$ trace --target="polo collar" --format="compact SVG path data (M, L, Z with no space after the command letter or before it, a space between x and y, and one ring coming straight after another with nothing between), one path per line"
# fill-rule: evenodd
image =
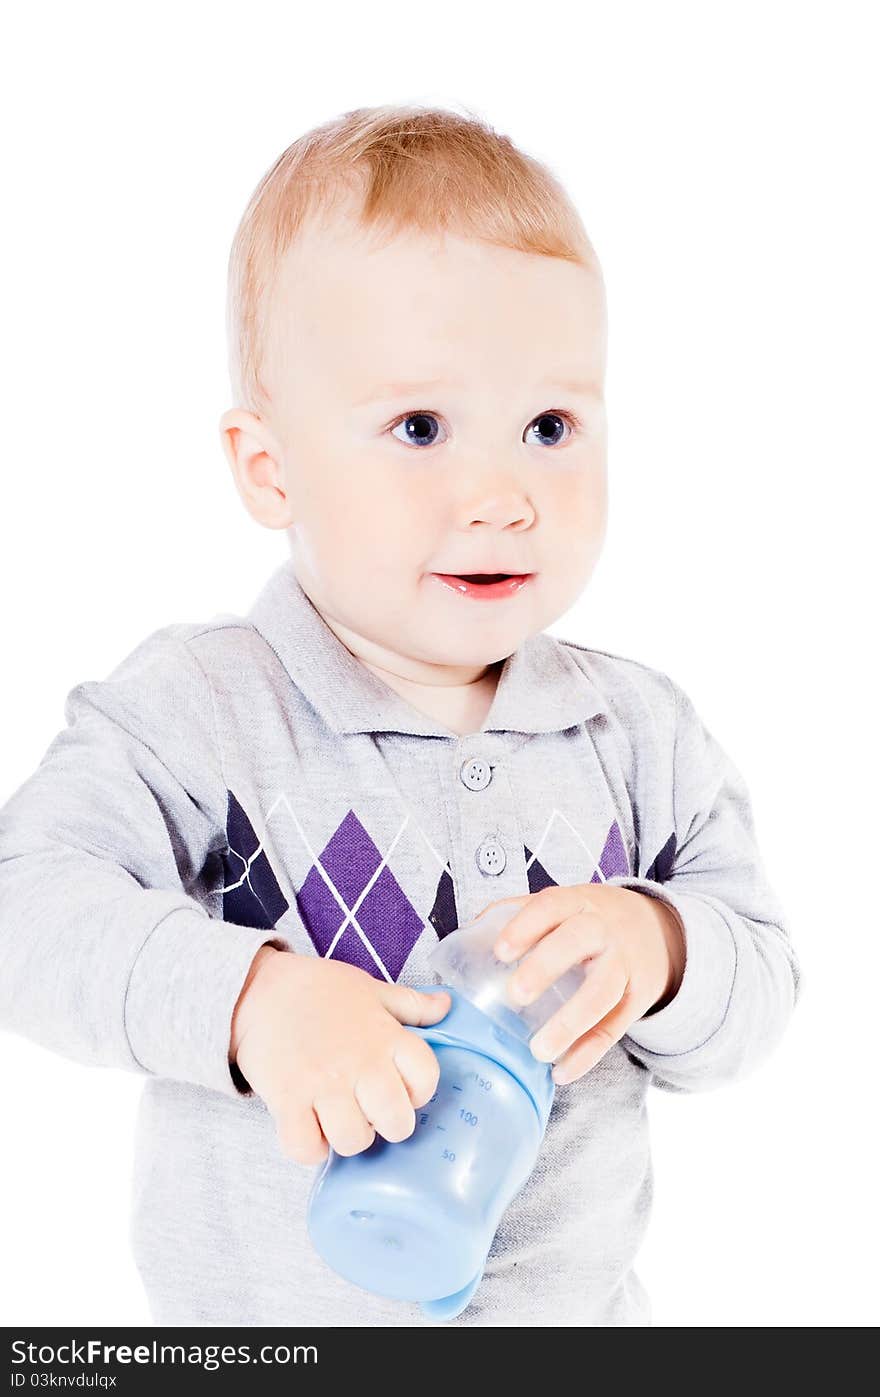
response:
M273 572L246 617L273 649L290 677L331 729L340 734L391 732L458 739L460 735L411 705L352 654L331 629L300 584L291 557ZM606 711L601 694L561 641L541 631L524 640L504 662L492 704L480 732L546 733L570 728Z

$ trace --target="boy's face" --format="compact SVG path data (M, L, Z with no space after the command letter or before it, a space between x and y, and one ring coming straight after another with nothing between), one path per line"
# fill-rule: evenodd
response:
M220 421L236 481L250 514L268 527L288 528L297 577L320 611L366 642L373 655L408 657L401 672L423 671L424 665L483 666L510 655L524 638L545 628L570 607L588 581L604 539L607 511L605 389L606 330L604 288L599 270L455 237L397 236L383 247L348 221L310 226L286 256L273 298L265 374L273 405L271 419L233 409ZM440 583L437 574L528 573L528 582L498 599L470 596Z

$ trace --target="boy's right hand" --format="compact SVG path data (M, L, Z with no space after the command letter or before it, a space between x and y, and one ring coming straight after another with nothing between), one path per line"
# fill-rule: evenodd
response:
M282 1151L300 1164L319 1164L332 1148L340 1155L353 1155L371 1146L377 1132L388 1141L401 1141L415 1129L415 1109L430 1100L439 1080L439 1063L427 1042L402 1025L431 1025L445 1016L451 1004L448 992L427 994L408 986L384 982L349 963L260 947L233 1014L230 1054L251 1088L264 1100L274 1120Z

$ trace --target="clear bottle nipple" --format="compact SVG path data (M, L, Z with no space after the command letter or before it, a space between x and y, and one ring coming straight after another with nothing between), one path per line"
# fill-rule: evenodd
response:
M586 965L572 967L532 1003L525 1005L514 1004L507 996L507 984L520 962L500 962L492 949L504 926L513 919L519 909L510 905L492 907L469 923L448 934L432 952L428 963L441 980L459 992L463 997L502 1027L522 1038L530 1039L555 1011L579 989L583 982Z

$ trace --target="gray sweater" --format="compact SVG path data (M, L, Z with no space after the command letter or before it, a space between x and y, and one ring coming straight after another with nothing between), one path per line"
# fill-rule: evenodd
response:
M681 988L669 1005L641 1020L580 1080L558 1088L536 1169L501 1221L476 1296L450 1326L649 1325L650 1301L632 1266L649 1218L652 1184L645 1096L649 1084L675 1092L710 1088L744 1075L765 1059L783 1032L799 992L799 966L760 858L745 782L674 681L640 663L539 633L508 658L482 731L463 738L412 707L346 650L302 591L290 559L274 571L249 613L167 625L144 639L106 679L81 682L66 697L65 723L34 772L0 809L0 1026L86 1064L131 1069L144 1077L137 1128L131 1230L133 1254L157 1324L435 1325L416 1304L376 1297L335 1275L309 1245L304 1211L315 1171L282 1155L270 1113L227 1059L233 1008L259 945L343 959L392 982L431 984L430 949L492 901L556 885L606 881L663 899L680 913L688 954Z

